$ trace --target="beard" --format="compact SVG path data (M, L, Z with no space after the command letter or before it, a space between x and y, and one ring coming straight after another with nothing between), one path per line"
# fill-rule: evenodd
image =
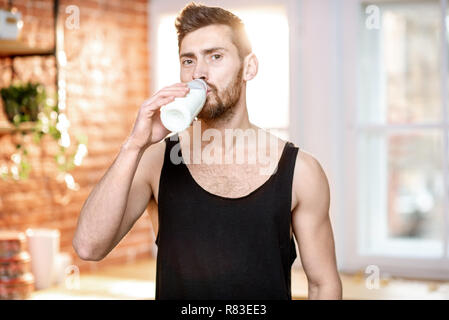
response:
M201 111L198 115L198 119L209 120L216 120L232 114L233 107L235 106L240 98L242 87L243 66L242 65L236 76L233 80L231 84L226 87L220 95L215 85L208 84L211 90L210 95L206 98L206 102Z

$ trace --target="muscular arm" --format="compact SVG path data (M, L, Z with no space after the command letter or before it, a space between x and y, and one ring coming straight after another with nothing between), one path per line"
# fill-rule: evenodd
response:
M97 261L103 259L120 241L128 232L144 211L153 194L147 178L149 167L146 165L150 162L148 158L153 156L156 145L152 145L144 152L137 151L125 143L121 148L120 152L113 163L99 182L93 189L83 206L79 218L77 227L73 241L73 246L78 255L84 260L90 260Z
M309 154L299 151L296 165L293 184L295 193L298 203L292 213L292 224L294 233L298 243L302 265L308 280L308 287L309 299L342 299L342 287L340 278L337 270L333 234L329 214L330 195L329 186L326 176L318 161Z

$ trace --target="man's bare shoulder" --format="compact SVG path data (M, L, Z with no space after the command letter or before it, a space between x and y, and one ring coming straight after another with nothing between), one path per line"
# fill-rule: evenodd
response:
M329 186L327 177L320 163L314 155L307 151L301 148L299 148L296 159L293 180L293 185L296 204L299 204L302 200L309 199L316 197L327 198L329 195Z

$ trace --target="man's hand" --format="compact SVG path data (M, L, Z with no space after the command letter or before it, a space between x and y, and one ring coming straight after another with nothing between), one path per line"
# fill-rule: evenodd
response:
M186 83L178 83L173 85L163 88L147 100L143 102L140 108L132 131L125 144L128 147L135 148L143 152L149 146L162 140L170 131L164 127L161 121L159 108L173 101L177 97L184 97L190 90Z

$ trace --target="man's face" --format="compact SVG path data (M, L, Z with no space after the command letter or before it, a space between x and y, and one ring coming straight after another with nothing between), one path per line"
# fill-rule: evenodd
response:
M232 32L231 28L225 25L211 25L199 29L186 35L181 44L180 53L181 75L181 82L187 82L199 78L204 80L208 85L208 90L206 102L202 110L198 115L198 119L212 120L217 119L229 112L232 112L232 109L239 100L243 84L242 80L243 70L243 64L239 57L237 48L232 41Z

